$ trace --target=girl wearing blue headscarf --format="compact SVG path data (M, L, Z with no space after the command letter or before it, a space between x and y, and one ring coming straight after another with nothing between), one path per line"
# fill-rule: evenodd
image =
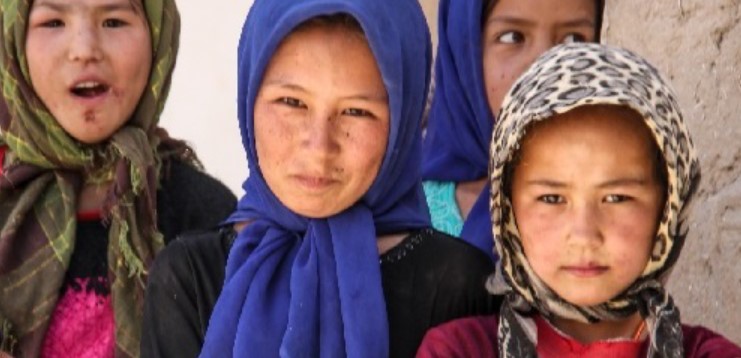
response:
M251 174L244 184L245 194L226 226L217 231L183 237L166 248L153 266L148 287L142 352L144 356L201 357L298 357L412 357L427 329L452 318L496 310L495 297L487 295L483 283L494 267L485 255L472 246L429 228L430 224L419 175L422 115L429 75L430 45L425 19L417 0L256 0L248 16L239 45L238 107L239 123Z
M604 0L441 0L439 8L439 40L435 71L435 85L422 152L422 175L433 227L450 235L457 236L481 249L495 260L489 212L489 189L487 185L488 151L494 122L504 96L516 78L541 54L555 45L566 42L599 41Z

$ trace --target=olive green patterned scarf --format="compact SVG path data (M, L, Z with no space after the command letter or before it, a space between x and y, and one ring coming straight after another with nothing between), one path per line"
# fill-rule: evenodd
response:
M87 146L70 137L56 122L32 89L25 53L26 25L32 0L0 0L0 84L3 90L0 105L0 145L9 147L0 181L0 350L22 356L37 356L51 315L55 306L75 244L77 195L83 184L83 173L99 175L113 179L102 212L109 225L108 262L115 322L116 355L136 357L139 353L143 292L148 267L157 251L163 246L162 234L158 233L156 215L156 193L162 156L156 149L164 141L169 140L157 124L168 93L178 47L179 17L174 0L142 0L152 36L153 62L148 84L131 119L104 144Z

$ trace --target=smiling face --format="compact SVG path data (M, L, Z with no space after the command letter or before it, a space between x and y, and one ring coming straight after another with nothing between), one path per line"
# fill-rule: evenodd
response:
M151 41L148 26L139 0L134 3L130 0L35 0L31 8L26 43L26 50L31 80L34 90L63 129L72 137L84 143L92 144L104 141L125 124L133 113L148 81L152 59Z
M272 58L266 71L256 100L254 112L254 131L259 167L269 188L286 207L298 214L312 218L328 217L349 208L366 193L379 171L387 146L390 118L386 90L372 53L360 30L348 30L345 26L318 25L301 28L285 38Z
M595 4L594 0L497 0L492 11L484 21L482 37L483 63L484 76L488 102L493 114L498 114L504 97L514 82L533 62L536 58L549 49L559 44L573 42L594 42L596 33Z
M529 130L522 142L519 160L512 175L511 194L514 213L526 257L538 277L567 302L581 306L593 306L610 300L630 286L641 274L646 266L656 233L659 215L664 205L664 185L657 169L658 151L648 128L636 113L626 108L601 106L597 107L581 107L538 124Z

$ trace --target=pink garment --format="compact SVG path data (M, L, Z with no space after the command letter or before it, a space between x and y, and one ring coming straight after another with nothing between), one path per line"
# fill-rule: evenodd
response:
M77 290L70 286L57 303L44 339L41 357L48 358L95 358L114 357L115 342L114 337L114 319L110 295L99 295L93 290L87 288L89 279L76 279L82 289Z
M455 357L468 358L487 358L498 357L497 340L498 316L479 316L455 320L430 329L425 336L416 356L422 358L451 358ZM537 324L538 330L538 344L537 348L539 355L547 354L553 357L643 357L646 353L648 342L630 342L626 341L614 342L597 342L586 345L562 336L549 325ZM686 358L741 358L741 348L719 335L703 327L683 325L684 346Z

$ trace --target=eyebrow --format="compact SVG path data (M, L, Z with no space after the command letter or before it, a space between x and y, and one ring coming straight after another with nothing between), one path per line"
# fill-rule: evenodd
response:
M494 16L488 20L486 24L495 22L499 22L508 24L524 26L533 26L535 22L526 19L510 16ZM595 23L591 20L586 18L578 18L580 19L575 19L557 23L558 26L571 28L576 27L595 27Z
M598 188L608 188L628 186L644 186L650 183L649 181L643 178L619 178L606 181L597 185ZM526 185L539 186L543 186L553 188L565 188L570 186L566 183L554 180L544 179L535 179L533 180L526 181Z
M69 10L73 6L62 2L56 2L52 0L39 0L34 3L34 7L37 8L41 7L44 8L48 8L54 11L61 12L65 12ZM106 12L119 11L119 10L128 11L128 10L135 11L133 6L130 2L127 1L123 2L111 3L100 5L93 6L98 11Z
M359 100L373 102L379 102L388 103L388 97L386 93L380 94L375 94L359 93L361 94L356 94L342 97L342 99L346 99ZM270 80L264 83L263 86L271 86L278 87L295 91L303 93L309 93L309 91L303 87L294 83L279 79L274 80Z

